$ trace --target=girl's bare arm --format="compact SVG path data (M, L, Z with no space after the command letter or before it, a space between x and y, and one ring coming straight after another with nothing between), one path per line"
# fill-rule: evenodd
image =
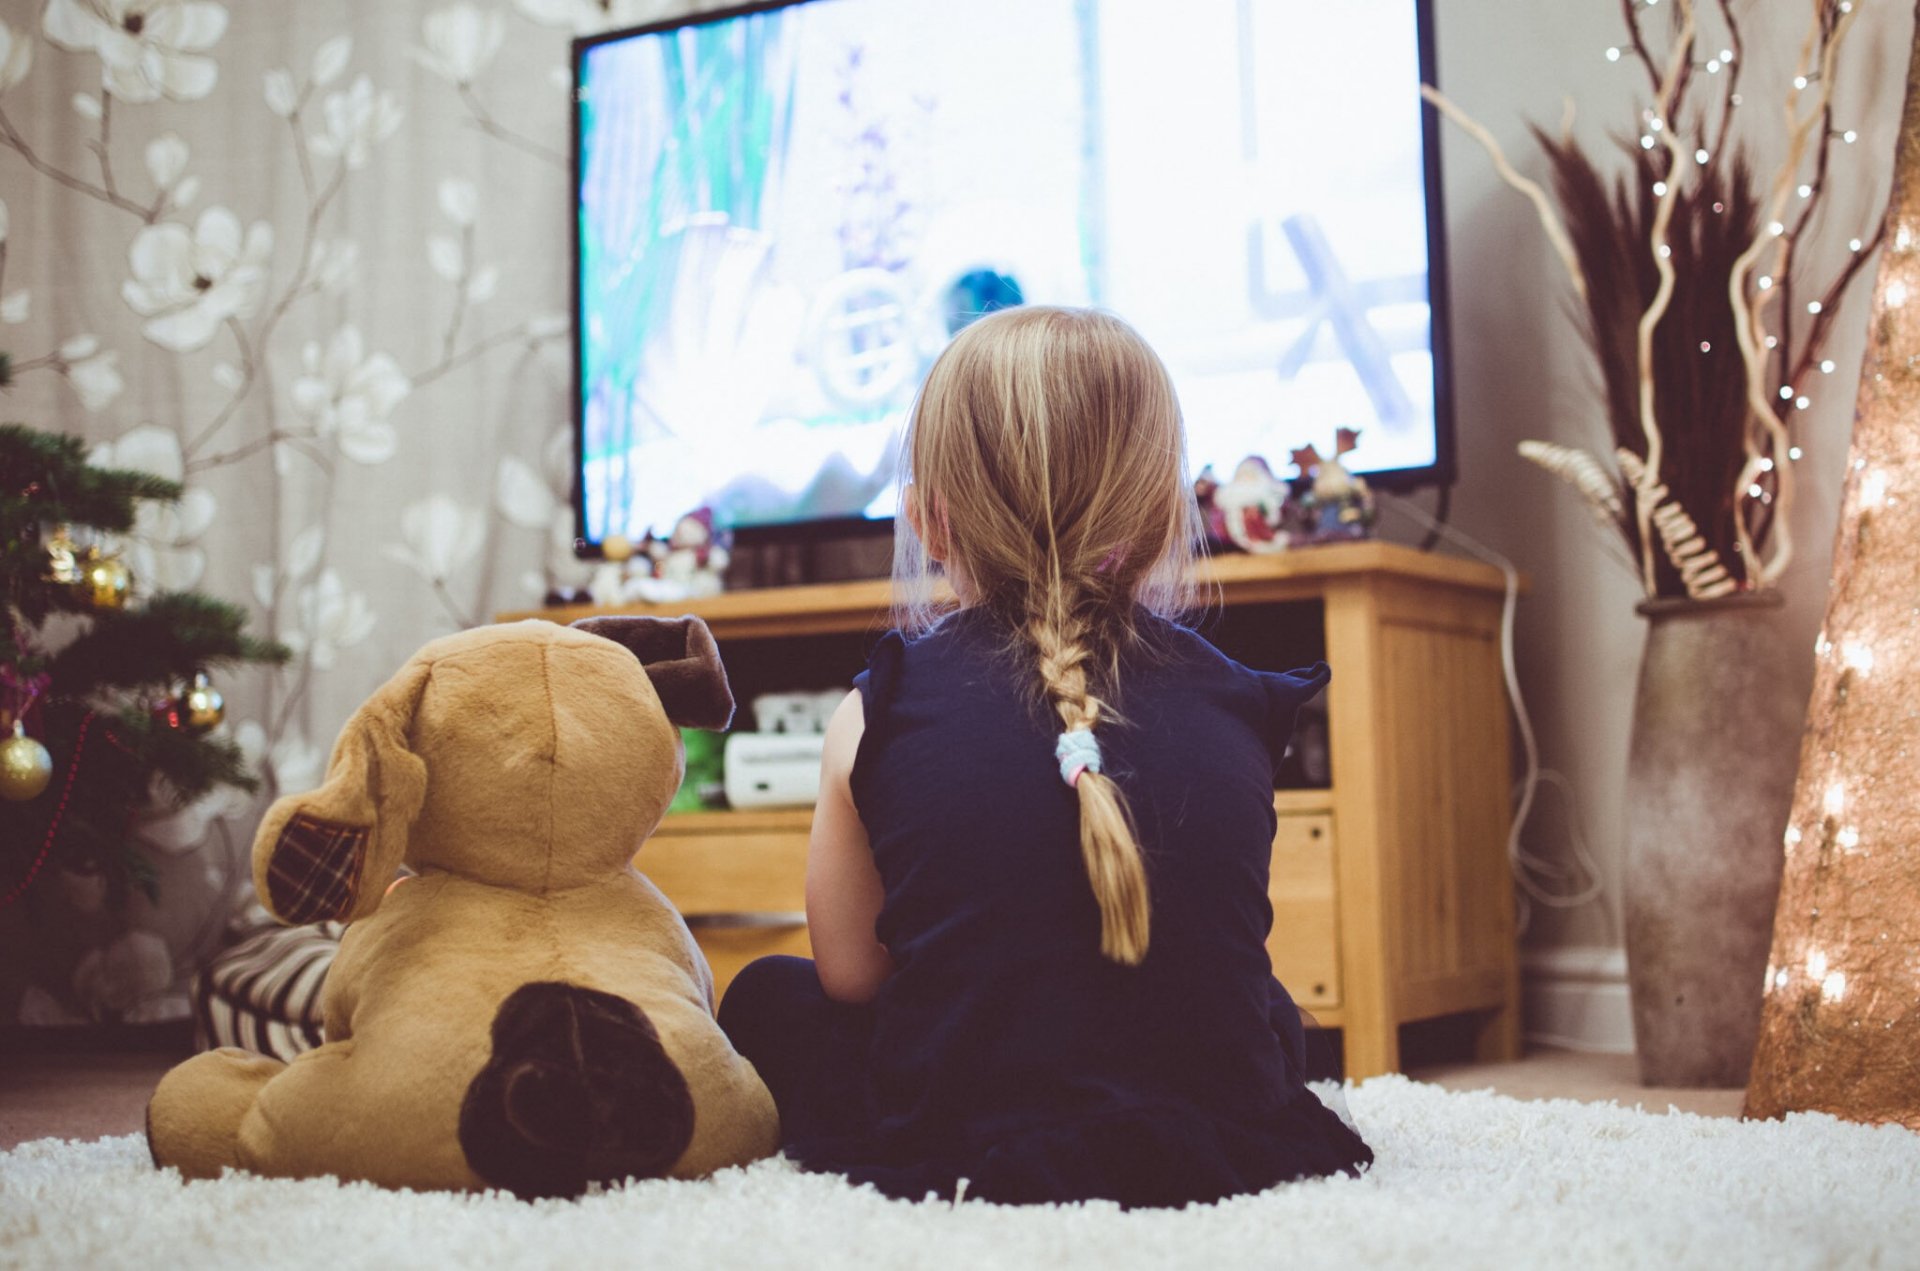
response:
M883 885L872 858L867 832L852 801L849 778L864 728L863 701L856 690L838 706L829 724L825 740L819 797L813 820L806 876L806 903L811 944L821 985L828 996L843 1003L869 1002L893 969L891 957L874 932L884 896Z

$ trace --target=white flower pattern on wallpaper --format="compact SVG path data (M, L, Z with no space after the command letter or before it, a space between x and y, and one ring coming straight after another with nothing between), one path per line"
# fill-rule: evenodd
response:
M89 333L72 337L61 345L57 354L58 368L66 377L88 411L97 412L109 405L122 391L124 382L117 368L118 352L103 350L97 337ZM22 299L22 319L26 316Z
M174 221L147 226L137 233L128 252L132 276L123 284L122 295L131 309L149 320L141 327L148 340L179 353L204 348L224 321L251 316L257 311L266 287L274 241L272 225L258 220L243 233L239 219L225 207L211 207L202 213L192 231Z
M359 329L351 324L341 327L329 341L323 354L318 343L307 343L302 354L304 374L293 382L291 396L295 408L322 438L334 438L342 453L358 463L371 465L387 462L397 450L397 432L388 420L394 408L409 395L412 385L395 360L384 352L367 355Z
M277 9L189 0L49 0L37 28L0 25L0 94L32 74L42 79L0 101L0 183L34 201L36 252L10 242L1 201L0 345L13 355L20 417L72 419L104 462L156 472L186 486L177 506L147 510L120 543L140 590L195 588L255 606L254 630L274 633L295 653L286 669L221 678L232 724L222 727L267 782L260 798L228 790L183 808L158 798L132 829L135 846L167 870L160 904L111 931L104 891L49 868L51 902L65 914L93 904L94 946L17 1000L17 1019L158 1018L181 1008L181 977L206 960L235 905L249 894L245 852L263 797L318 785L334 731L369 690L422 641L521 600L519 587L585 578L571 553L564 299L567 105L547 76L566 56L566 32L663 15L662 3L547 1L545 22L504 0L307 0L293 25ZM417 30L425 75L395 76L390 57L356 72L353 32ZM47 329L62 314L87 314L87 334Z
M373 146L391 137L403 120L403 113L391 93L375 90L370 79L362 74L348 90L328 94L322 104L323 128L308 137L308 143L315 155L341 159L349 170L364 168L370 158Z
M181 208L193 203L199 188L199 177L183 175L191 153L189 146L177 133L167 132L148 143L144 153L145 164L158 192L168 207Z
M423 21L422 28L425 50L414 50L414 57L430 71L464 89L491 65L505 37L506 29L505 15L496 10L483 10L475 4L461 3L430 13Z
M216 520L218 505L215 496L203 487L188 485L179 501L173 504L144 503L139 506L131 533L114 540L134 575L136 589L142 596L161 591L189 590L197 586L204 576L208 557L199 542ZM179 437L168 429L146 424L124 434L114 442L96 446L89 456L92 462L104 466L144 471L177 482L186 481L185 464Z
M22 82L31 69L33 48L30 36L25 30L17 33L4 22L0 20L0 94Z
M281 627L277 637L300 657L308 657L316 670L333 668L341 651L363 642L372 632L378 620L364 593L349 590L337 569L327 568L311 583L297 589L293 612L298 624Z
M414 570L431 583L443 585L476 557L481 546L485 525L482 513L445 495L434 495L410 504L401 515L402 545L388 545L383 553Z
M206 98L217 84L218 66L214 59L203 54L219 41L228 26L228 12L222 5L204 0L49 0L43 20L45 33L52 42L70 50L96 53L102 61L102 85L118 99L133 104L150 103L162 97L184 102Z

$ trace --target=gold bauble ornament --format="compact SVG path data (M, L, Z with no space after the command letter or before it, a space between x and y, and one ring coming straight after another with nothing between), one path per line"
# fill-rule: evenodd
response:
M79 586L81 593L96 610L119 610L125 606L132 583L131 571L118 557L99 554L96 549L90 549L83 564Z
M208 731L220 724L224 718L224 699L219 691L211 686L209 677L203 672L195 675L191 686L182 699L180 713L189 727L198 732Z
M635 553L635 546L628 537L618 534L612 534L603 539L601 546L605 559L618 563L632 558Z
M53 770L51 755L43 744L26 735L23 722L16 720L13 725L12 736L0 745L0 798L21 803L36 797L49 785Z

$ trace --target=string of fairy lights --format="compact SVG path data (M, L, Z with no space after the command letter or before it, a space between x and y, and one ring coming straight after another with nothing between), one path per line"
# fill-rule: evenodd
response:
M1691 69L1712 76L1732 72L1741 55L1733 46L1725 44L1703 60L1692 60ZM1670 126L1655 105L1643 110L1644 131L1637 137L1641 149L1651 152L1661 143L1661 134ZM1777 391L1782 407L1804 415L1814 406L1814 396L1792 382L1779 384ZM1774 502L1773 491L1756 479L1745 487L1746 496L1768 506ZM1857 144L1861 135L1855 127L1830 127L1826 134L1847 147ZM1809 90L1821 77L1818 69L1795 75L1791 82L1796 94ZM1802 180L1793 191L1802 202L1811 202L1820 192L1818 184ZM1715 152L1699 143L1691 154L1697 169L1711 165ZM1616 65L1628 59L1630 51L1617 43L1604 49L1605 60ZM1847 241L1847 249L1854 257L1870 251L1875 244L1857 235ZM1818 317L1827 311L1827 301L1818 299L1805 302L1804 311L1808 317ZM1758 475L1771 474L1777 465L1771 456L1761 456L1753 463ZM1662 0L1631 0L1630 12L1659 10ZM1773 289L1776 279L1769 273L1759 273L1752 282L1761 292ZM1776 239L1789 233L1785 222L1775 218L1767 224L1768 233ZM1833 375L1839 367L1832 358L1821 358L1815 365L1822 375ZM1729 111L1744 105L1745 97L1738 91L1731 91L1725 99ZM1768 333L1760 343L1770 353L1780 352L1780 338ZM1786 458L1796 463L1804 458L1804 448L1794 443L1786 449ZM1668 181L1656 178L1650 189L1658 199L1668 194ZM1854 13L1854 0L1843 0L1833 8L1839 17ZM1699 350L1704 355L1714 351L1711 341L1700 341ZM1663 259L1671 255L1671 248L1663 242L1656 249ZM1716 214L1725 211L1724 204L1716 201L1711 208Z
M1746 1100L1748 1116L1815 1110L1920 1128L1920 875L1913 865L1920 842L1920 667L1920 606L1912 598L1912 578L1920 572L1920 500L1903 500L1902 491L1920 486L1920 433L1909 422L1920 408L1920 321L1906 311L1920 272L1920 33L1916 27L1891 200L1880 228L1846 239L1847 267L1827 294L1782 309L1782 324L1800 313L1814 323L1793 333L1807 346L1797 362L1780 334L1764 333L1745 349L1764 353L1778 378L1772 395L1783 427L1804 420L1817 401L1802 375L1834 376L1840 364L1822 347L1848 281L1878 251L1869 342L1839 518L1825 620L1815 643L1815 679L1798 779L1784 836L1780 901L1762 987L1762 1026ZM1780 173L1761 222L1776 263L1729 284L1737 308L1747 282L1751 319L1771 300L1791 293L1794 247L1826 185L1829 146L1860 147L1860 128L1833 120L1832 53L1855 12L1853 0L1813 0L1814 25L1787 100L1787 168L1804 162L1808 138L1794 129L1816 124L1817 175ZM1667 201L1687 153L1660 104L1679 117L1671 67L1664 76L1633 23L1633 47L1608 46L1606 61L1644 64L1659 100L1643 112L1638 145L1652 156L1653 195ZM1729 15L1730 44L1691 64L1691 71L1726 78L1719 141L1708 145L1709 111L1701 111L1692 169L1705 173L1743 96L1732 88L1743 56ZM1777 446L1749 464L1746 498L1771 504ZM1696 14L1688 0L1674 0L1676 39L1693 39ZM1767 407L1765 384L1747 362L1756 413ZM1799 99L1824 77L1813 116L1799 114ZM1668 0L1628 0L1629 21ZM1805 458L1797 439L1783 451L1790 463ZM1656 231L1654 246L1662 260L1670 251Z

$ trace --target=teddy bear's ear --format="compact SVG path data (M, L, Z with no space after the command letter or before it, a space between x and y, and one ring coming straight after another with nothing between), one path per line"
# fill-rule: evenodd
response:
M409 749L410 727L428 678L429 664L417 660L407 665L358 709L345 725L332 752L324 784L316 791L279 798L269 809L254 839L253 868L256 890L268 909L288 924L361 919L375 911L403 860L410 828L425 798L427 765Z
M638 616L606 616L577 620L572 627L608 639L631 650L643 665L670 720L677 725L719 731L728 728L735 705L715 640L703 620L695 616L666 619Z

